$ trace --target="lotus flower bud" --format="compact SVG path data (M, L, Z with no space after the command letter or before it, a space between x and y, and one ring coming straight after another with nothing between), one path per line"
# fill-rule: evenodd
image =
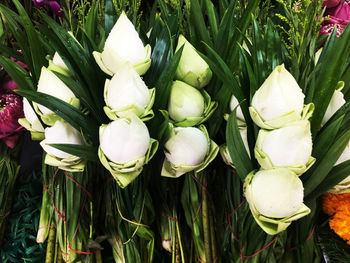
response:
M188 127L177 127L172 129L172 134L165 144L165 154L166 158L163 164L162 175L169 177L178 177L183 174L190 171L199 171L203 169L214 159L218 152L218 146L212 141L209 138L205 128L202 124L200 128Z
M349 176L348 176L338 184L331 189L330 188L329 192L334 193L349 193L350 191L350 173ZM344 162L350 160L350 141L349 141L346 147L341 155L335 164L335 166Z
M286 229L292 221L307 215L311 211L303 203L303 184L296 174L285 168L277 168L279 169L262 170L250 173L247 177L244 184L244 192L255 220L262 228L266 232L271 235L273 235Z
M306 120L302 120L293 123L288 126L270 131L261 129L259 132L255 148L255 156L259 163L263 169L271 169L277 167L287 167L294 171L297 175L303 173L316 161L311 155L312 149L312 138L310 128L310 122Z
M103 165L110 171L121 187L125 187L127 185L141 173L143 165L146 164L153 155L158 145L153 139L151 139L146 125L135 115L132 115L128 118L121 118L113 121L107 125L102 125L100 128L100 138L99 157Z
M49 60L49 65L48 69L51 71L54 71L59 73L63 75L70 76L71 74L67 66L63 60L57 52L55 52L55 53L52 60Z
M38 85L37 91L53 96L66 102L77 108L80 108L80 103L71 90L51 71L44 67L42 67ZM49 109L39 104L33 104L37 112L42 118L43 122L48 125L52 125L60 118Z
M229 104L230 112L232 112L237 106L239 106L236 111L236 116L241 125L244 124L245 124L245 120L241 107L240 108L239 103L237 99L233 94L231 97L231 99Z
M41 123L37 115L30 104L26 98L23 98L23 105L24 117L26 118L20 118L18 121L22 126L31 132L32 139L35 140L40 140L44 139L44 128Z
M252 118L255 123L262 128L269 129L273 129L282 127L291 122L300 120L303 109L304 99L305 96L294 78L285 68L283 64L276 67L258 90L257 90L252 99L251 106L249 109Z
M227 165L229 165L234 168L234 167L231 156L230 156L227 145L226 144L221 146L220 147L220 153L224 161ZM247 137L247 128L245 127L241 127L240 129L239 127L240 134L244 144L246 150L250 158L250 152Z
M211 115L217 107L217 102L211 102L211 99L208 93L203 90L200 91L185 83L181 81L174 81L171 90L169 101L168 109L170 118L174 121L175 125L185 127L194 126L202 123L206 121Z
M136 72L140 75L144 75L150 66L151 62L150 55L151 57L151 48L149 44L145 48L140 38L133 25L124 12L123 12L107 37L104 48L103 53L93 52L96 62L105 73L113 76L119 69L127 64L135 68Z
M196 88L200 89L208 84L212 76L212 72L209 67L209 66L200 56L197 52L195 48L187 41L183 35L179 35L178 43L176 51L180 49L184 45L183 51L175 74L175 78L184 82Z
M83 144L83 140L80 132L67 123L62 121L56 121L54 125L45 129L45 138L40 144L44 150L47 154L45 159L45 163L49 165L56 166L64 170L73 171L82 171L84 168L84 164L82 160L78 157L65 152L55 148L48 144L74 144L81 145Z
M165 153L166 157L172 164L177 165L185 165L190 166L197 165L203 161L207 152L208 148L208 143L207 139L205 135L202 131L197 128L190 127L184 128L179 127L174 129L175 135L166 142L165 147L166 151Z
M153 117L153 111L151 110L154 100L154 89L149 90L141 78L133 68L126 67L119 70L112 78L110 82L107 78L105 85L104 96L105 102L107 106L103 108L110 119L114 120L120 117L127 117L134 114L144 120Z
M344 82L339 83L342 85L340 89L335 90L335 91L328 106L325 114L322 120L322 126L333 116L335 112L343 106L346 102L344 98L344 96L341 90L344 85Z

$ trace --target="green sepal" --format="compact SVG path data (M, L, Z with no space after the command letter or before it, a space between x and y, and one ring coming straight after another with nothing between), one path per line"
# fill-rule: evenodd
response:
M154 117L154 113L152 109L154 103L155 97L155 88L151 89L149 89L149 98L147 106L144 108L139 107L136 105L131 105L120 110L114 110L109 106L108 105L103 108L106 114L110 120L116 120L119 118L127 118L130 114L134 114L140 118L143 122L147 121L153 118ZM105 101L107 101L106 96L107 98L107 91L110 81L109 79L106 79L104 91L104 95ZM129 112L127 113L124 112Z
M49 126L53 126L54 125L56 121L66 121L55 113L43 114L38 107L38 104L34 102L33 103L33 107L35 111L41 118L43 122L44 123ZM78 98L72 97L74 98L70 98L70 100L66 102L77 109L81 108L80 107L80 101Z
M233 168L235 168L232 161L230 154L228 150L228 148L226 144L224 144L219 147L220 154L222 158L225 163Z
M261 227L263 231L270 235L275 235L287 229L287 228L292 222L301 218L305 216L312 211L303 203L298 210L292 215L287 217L281 218L275 218L267 217L263 215L258 212L250 198L251 194L251 188L249 187L256 171L257 170L253 170L246 178L243 186L244 190L244 194L247 200L249 207L254 218L257 224Z
M33 129L31 123L25 118L20 118L19 120L18 118L18 123L27 130L30 131L32 140L41 140L45 139L44 129L42 132Z
M296 164L292 166L274 166L274 165L268 155L262 150L263 146L266 136L269 132L269 131L261 129L257 138L257 139L254 150L255 157L262 168L262 169L267 170L277 168L286 168L290 170L299 176L304 173L314 164L316 160L315 158L311 156L305 165L301 164Z
M86 164L86 161L76 156L71 155L70 157L61 159L47 153L45 157L45 164L57 167L63 170L73 172L83 172Z
M211 98L209 94L203 89L199 90L203 96L205 105L204 106L204 111L202 116L198 117L188 117L183 120L179 122L173 122L174 125L180 127L190 127L198 125L203 123L208 120L216 109L219 103L212 101L211 102Z
M117 182L120 187L124 188L134 180L142 171L144 165L147 164L154 155L158 148L158 141L151 138L150 143L148 150L145 155L141 157L131 161L121 164L110 161L99 146L98 151L98 155L100 160L102 164L111 174Z
M49 62L49 66L46 68L51 71L56 72L65 76L70 77L71 77L71 73L65 69L53 63L53 60L50 59Z
M207 131L204 125L200 125L198 128L204 133L207 139L208 145L207 153L204 159L200 164L191 166L181 165L175 165L170 162L165 157L163 164L161 174L161 176L175 178L177 178L186 173L191 171L198 172L202 171L204 169L214 160L217 155L219 151L219 147L214 141L210 139Z
M306 120L310 118L311 117L314 110L314 106L311 102L310 104L304 105L301 116L294 111L289 112L285 114L274 119L270 120L267 121L262 118L258 112L253 106L249 107L249 110L251 117L256 125L257 125L261 128L270 130L273 129L277 129L286 126L290 123L293 122L300 120Z

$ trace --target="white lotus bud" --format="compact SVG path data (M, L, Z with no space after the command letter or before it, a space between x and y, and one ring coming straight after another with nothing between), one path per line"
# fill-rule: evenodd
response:
M190 85L199 89L207 85L212 77L212 72L209 67L209 66L202 58L197 52L195 48L187 41L183 35L179 35L178 43L176 51L180 49L184 45L183 51L175 74L175 78L184 82Z
M335 90L335 91L328 106L325 114L322 121L322 126L331 118L338 109L346 103L343 93L339 90L341 90L341 88L337 90Z
M168 109L170 118L178 122L182 121L189 117L201 117L204 111L205 103L204 99L201 93L195 88L181 81L174 81L171 90Z
M64 152L53 147L47 144L76 144L80 145L83 144L82 136L79 131L78 131L69 124L65 122L56 121L54 125L45 129L45 139L40 143L43 149L49 154L56 157L61 158L67 158L72 156L71 154Z
M301 180L291 170L284 168L278 168L280 169L261 170L255 173L250 183L246 188L245 194L250 205L253 205L258 212L266 217L279 218L289 217L295 213L302 206L304 193L303 192L303 185Z
M41 123L37 115L30 104L26 98L23 98L23 107L24 115L26 119L30 124L33 131L44 132L44 128Z
M123 118L115 120L110 123L106 126L100 129L100 145L101 149L106 157L111 161L115 163L122 164L143 157L146 153L150 145L150 136L148 130L146 126L139 118L133 115L128 118Z
M118 117L127 117L133 114L140 116L144 115L146 111L149 111L153 104L151 93L141 78L133 68L126 67L121 69L112 77L111 82L107 79L105 84L104 97L107 108L105 108L106 113L111 119L115 119Z
M150 45L144 46L134 26L123 11L108 36L105 43L103 53L93 52L93 54L97 63L103 71L111 76L127 64L134 67L138 74L143 75L147 71L150 66L151 60L150 61L151 49Z
M290 167L295 173L300 174L306 171L314 162L314 158L311 157L312 149L312 138L310 128L310 122L306 120L302 120L293 123L288 126L270 131L261 129L259 132L255 148L255 156L259 163L263 169L269 169L277 167Z
M282 127L288 123L302 119L301 118L301 114L303 110L305 96L294 78L285 68L283 64L276 67L258 90L257 90L252 99L251 106L249 109L252 118L256 124L263 128L270 129L278 128Z
M63 70L68 71L69 71L68 67L66 65L63 60L56 51L53 58L53 64L62 68Z
M228 165L232 166L234 169L234 163L233 165L232 159L229 153L227 145L226 144L221 146L220 147L220 153L222 157L224 162ZM240 127L239 129L241 137L243 141L244 145L249 157L251 157L247 138L247 128L245 127Z
M182 128L183 127L174 128L174 135L166 142L165 147L165 155L169 162L177 166L181 165L190 166L194 166L200 164L204 159L208 151L209 143L206 136L200 129L192 127L188 127Z
M37 91L40 92L53 96L62 100L66 102L71 102L72 98L76 98L74 94L56 75L51 71L44 67L42 67L40 77L38 83ZM39 104L38 103L38 107L42 114L49 114L53 113L51 110Z
M245 119L242 111L240 106L239 105L238 107L239 103L237 99L233 94L231 97L231 98L229 106L230 110L231 113L238 105L237 111L236 109L236 113L237 119L239 119L241 121L245 122Z

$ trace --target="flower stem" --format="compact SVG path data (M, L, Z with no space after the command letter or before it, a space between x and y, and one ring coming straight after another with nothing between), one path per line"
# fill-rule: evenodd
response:
M95 255L96 259L96 263L102 263L102 260L101 251L99 248L97 251L96 249Z
M202 212L203 226L204 238L205 258L205 262L208 263L212 263L212 258L210 236L210 226L209 222L208 203L208 199L207 194L205 190L203 190L202 194L204 195L203 197ZM207 184L207 175L203 173L203 185L206 186Z
M46 256L45 263L53 263L54 261L55 250L56 238L56 228L52 227L49 231L48 244L47 242Z

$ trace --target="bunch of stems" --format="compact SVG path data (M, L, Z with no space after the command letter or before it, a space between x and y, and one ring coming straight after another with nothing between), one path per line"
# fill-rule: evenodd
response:
M106 206L105 223L105 231L108 237L108 241L112 247L115 262L151 263L153 259L154 245L154 234L149 225L154 221L154 211L151 198L145 186L144 174L139 177L124 189L120 188L112 178L105 184L105 202Z

